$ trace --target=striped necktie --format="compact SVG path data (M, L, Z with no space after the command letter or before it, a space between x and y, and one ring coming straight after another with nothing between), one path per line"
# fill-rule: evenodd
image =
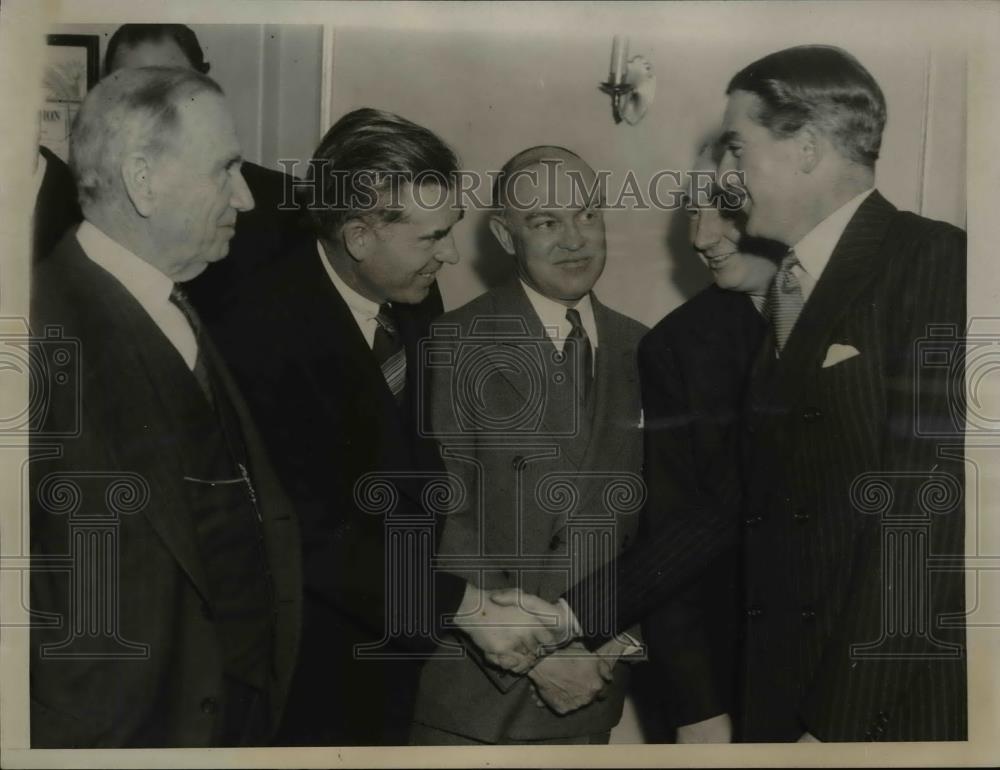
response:
M779 355L785 346L804 305L804 301L800 282L793 272L793 268L800 264L793 250L789 250L783 259L766 296L763 315L770 321L773 330L777 351Z
M405 394L406 376L406 358L405 349L390 304L386 303L380 306L378 315L376 317L377 326L374 337L373 352L388 386L398 403L402 403Z

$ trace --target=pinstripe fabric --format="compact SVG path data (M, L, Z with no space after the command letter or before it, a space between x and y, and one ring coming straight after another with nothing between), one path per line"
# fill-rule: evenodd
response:
M965 235L955 227L899 212L874 191L854 215L777 360L769 337L758 354L748 392L742 455L745 479L742 518L724 503L676 511L675 525L660 529L616 561L618 623L629 624L660 604L742 534L745 564L744 739L794 741L805 729L826 741L965 739L967 717L964 627L941 627L939 615L964 612L964 574L956 571L930 573L926 592L931 636L886 632L883 616L910 588L883 580L904 566L905 550L887 551L882 545L897 523L934 556L964 553L963 393L964 365L960 339L965 327ZM947 326L954 337L937 338L949 365L928 365L920 353L933 323ZM853 345L861 354L825 369L821 365L831 344ZM931 478L945 479L961 492L933 498L922 485ZM881 498L898 522L872 511ZM868 644L868 658L851 657L851 646ZM852 483L868 480L852 500ZM580 612L572 590L567 596L574 611Z
M930 582L923 588L929 608L928 637L887 624L890 611L920 586L902 578L913 543L923 540L930 555L962 554L964 538L963 476L960 421L950 436L925 435L928 424L939 430L953 421L951 409L962 370L960 355L955 368L926 366L919 353L930 324L950 324L961 333L965 323L965 235L953 227L898 212L876 192L865 201L847 228L777 362L759 355L748 398L748 428L744 448L748 526L744 538L746 622L743 728L747 740L794 740L806 729L822 740L946 740L966 737L964 630L938 625L938 614L963 610L963 573L917 573ZM935 474L949 474L959 492L931 504L922 487ZM853 345L861 354L827 369L821 365L829 345ZM855 645L867 645L867 656L851 652ZM900 534L911 541L890 549Z

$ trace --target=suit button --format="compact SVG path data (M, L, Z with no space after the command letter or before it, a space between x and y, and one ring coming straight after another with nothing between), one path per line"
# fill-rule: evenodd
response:
M203 713L208 714L215 714L218 710L218 704L215 698L211 697L206 697L201 702L200 706Z
M810 516L808 512L803 509L797 509L793 515L794 520L799 523L804 523L809 520Z
M763 609L756 606L752 606L746 609L746 615L750 618L755 618L763 616Z
M550 541L549 546L549 551L557 551L562 544L561 538L558 535L554 535Z
M801 618L805 621L811 621L815 619L816 614L814 609L808 606L802 608L801 613Z
M889 719L888 715L885 711L880 711L877 716L878 719L883 725L887 723Z
M822 414L821 410L815 407L808 407L803 410L802 417L805 422L814 422L821 418Z
M213 610L211 606L208 602L203 602L201 605L201 615L208 620L214 620L215 616Z
M762 523L763 519L763 515L757 515L746 518L744 523L748 528L752 528Z
M513 458L511 463L513 470L519 470L524 460L523 456L518 455Z

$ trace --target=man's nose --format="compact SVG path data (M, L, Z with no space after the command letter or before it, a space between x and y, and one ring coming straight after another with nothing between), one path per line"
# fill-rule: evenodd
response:
M704 252L718 244L722 234L722 219L718 212L713 209L702 209L694 221L692 242L695 249L700 252Z
M460 255L456 247L453 234L450 233L439 242L439 246L434 256L440 262L450 264L457 264L460 260Z
M578 226L574 223L569 223L566 228L562 239L559 245L564 249L570 251L576 251L583 247L586 241Z
M252 194L241 172L242 171L236 170L233 176L233 190L231 198L231 205L238 211L248 211L253 209L255 204Z

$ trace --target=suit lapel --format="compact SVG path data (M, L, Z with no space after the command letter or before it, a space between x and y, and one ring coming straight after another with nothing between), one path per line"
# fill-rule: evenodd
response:
M866 198L848 224L800 316L779 359L773 360L773 342L764 345L755 363L755 383L773 378L773 383L788 395L797 392L805 377L819 366L831 341L830 336L859 294L882 272L879 249L896 209L875 190Z
M316 378L313 387L328 394L334 409L344 416L345 429L354 437L354 446L369 446L370 455L357 458L357 467L365 472L398 471L404 475L393 478L393 483L414 502L420 503L424 481L413 477L413 471L441 468L435 449L431 451L417 438L416 429L404 412L414 415L420 332L413 319L415 309L402 306L398 307L397 317L407 356L407 397L411 400L408 410L401 409L391 391L371 350L346 302L329 279L312 242L307 253L299 254L299 273L294 282L302 291L302 325L313 331L303 355L325 359L312 369Z
M115 362L125 371L144 372L150 391L159 402L139 405L143 412L149 415L151 435L158 439L155 447L144 443L141 450L157 456L136 459L136 467L166 467L163 472L181 478L185 473L183 458L162 448L184 447L188 442L197 440L191 432L214 418L195 380L180 355L133 296L111 275L88 259L74 238L73 243L80 273L91 286L88 296L99 297L111 318L107 347L126 357ZM177 505L163 499L159 505L146 506L143 513L203 597L209 597L207 579L188 505Z
M519 281L515 279L496 290L493 299L493 314L489 321L490 331L498 342L498 354L502 350L503 360L498 359L496 369L524 402L539 398L523 375L519 377L520 367L511 366L508 359L522 360L524 356L537 354L544 378L541 384L542 404L541 433L559 441L562 452L578 468L583 462L589 428L587 419L569 399L560 397L552 388L561 365L557 360L557 351ZM575 431L569 432L574 425L576 415Z

